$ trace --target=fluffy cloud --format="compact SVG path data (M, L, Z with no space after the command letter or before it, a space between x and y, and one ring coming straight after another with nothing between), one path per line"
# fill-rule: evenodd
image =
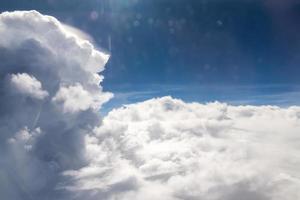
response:
M27 95L38 99L44 99L47 95L48 97L48 92L44 91L41 84L36 78L25 73L21 73L23 74L12 74L10 81L13 88L14 90L15 88L16 92L27 96Z
M100 105L109 100L111 96L99 94L93 94L83 88L81 84L75 84L75 85L67 87L61 87L57 93L52 99L55 103L62 104L63 111L66 112L75 112L87 110L87 109L92 108L96 110L99 109Z
M148 200L152 199L163 200L221 200L280 200L300 199L300 175L298 167L300 163L300 107L281 108L272 106L232 106L220 103L188 103L169 97L154 99L116 109L101 119L98 113L100 106L111 98L112 94L103 91L100 85L103 78L99 73L103 70L108 56L96 50L92 44L52 17L42 15L34 11L4 13L0 15L0 143L0 193L2 199L11 200L79 200L83 199L92 200Z
M86 165L84 137L95 125L99 125L101 120L98 114L98 110L102 104L111 98L112 94L104 92L99 84L103 78L99 73L104 70L104 66L109 56L99 51L89 42L51 16L45 16L35 11L17 11L15 12L5 12L0 15L0 97L0 178L0 189L1 199L11 200L54 199L70 199L72 194L65 190L59 190L59 185L67 181L61 174L66 170L76 170Z
M86 156L91 164L79 170L65 172L64 175L71 177L74 181L69 189L73 191L97 191L95 198L108 199L168 199L172 200L179 199L231 200L246 199L267 200L300 199L300 174L298 168L300 161L299 153L300 141L300 107L291 107L286 109L270 106L231 106L220 103L201 104L197 103L188 103L168 97L154 99L113 110L104 119L102 125L94 129L93 133L85 137L87 151Z

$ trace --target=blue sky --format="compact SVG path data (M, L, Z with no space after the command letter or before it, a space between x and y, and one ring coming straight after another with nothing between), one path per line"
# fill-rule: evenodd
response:
M115 99L105 106L104 111L123 104L158 96L170 95L189 101L225 101L231 103L239 103L287 105L300 104L297 100L299 89L299 67L300 57L299 53L300 41L299 31L300 5L296 1L290 0L282 2L278 1L217 0L125 0L90 0L84 1L50 0L46 1L28 0L8 1L1 1L0 6L1 10L23 10L34 9L46 14L53 15L63 22L74 26L86 32L92 36L98 46L111 53L111 58L104 73L105 79L103 86L105 90L115 93Z

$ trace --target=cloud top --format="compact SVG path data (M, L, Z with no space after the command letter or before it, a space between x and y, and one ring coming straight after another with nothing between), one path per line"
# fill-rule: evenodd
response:
M300 175L297 167L300 162L299 150L300 107L292 107L285 109L272 106L232 106L218 102L205 104L195 103L188 103L169 97L164 97L126 106L112 111L104 118L102 125L94 129L94 135L86 136L87 155L90 161L89 165L77 171L70 171L64 175L72 177L76 184L69 188L76 191L89 191L98 190L98 195L105 199L168 199L173 200L184 199L188 200L201 199L209 200L256 199L266 200L295 199L299 198L300 180Z

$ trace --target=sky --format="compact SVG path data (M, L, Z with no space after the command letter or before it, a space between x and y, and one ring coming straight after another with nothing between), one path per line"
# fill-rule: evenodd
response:
M1 1L0 6L1 11L14 10L37 10L42 13L54 16L64 23L74 26L85 32L93 38L95 44L112 55L104 72L105 80L103 84L104 88L115 93L115 98L106 105L104 112L123 104L158 96L170 95L190 101L224 101L236 104L247 102L258 105L267 104L286 106L299 103L299 80L298 75L300 71L298 66L300 61L299 50L299 32L300 26L298 22L300 17L299 11L300 7L296 0L279 1L243 0L136 0L90 0L86 1L50 0L45 1L31 0ZM243 95L239 95L236 91L243 91Z
M161 0L143 1L52 1L32 1L1 1L0 28L0 199L13 200L200 200L283 200L300 199L300 115L297 58L298 37L296 21L298 10L296 1L198 1Z

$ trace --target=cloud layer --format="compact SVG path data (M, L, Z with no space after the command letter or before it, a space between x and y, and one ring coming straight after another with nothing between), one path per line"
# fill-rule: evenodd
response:
M242 199L251 200L287 200L300 198L300 174L298 168L300 161L299 153L300 149L300 107L291 107L286 109L270 106L231 106L220 103L201 104L197 103L188 103L168 97L163 97L113 110L104 119L102 125L94 129L94 134L86 136L87 156L91 164L79 170L65 172L65 175L72 177L75 182L69 189L76 191L96 191L94 198L111 199L164 199L176 200L181 199L192 200L196 199L213 200L238 200Z
M283 200L300 199L300 174L298 168L300 164L300 107L281 108L270 106L232 106L220 103L188 103L169 97L164 97L130 105L113 110L101 120L98 111L103 103L111 98L112 94L102 91L100 84L103 78L99 73L103 70L108 56L96 50L92 44L52 17L42 15L34 11L20 11L0 14L0 102L0 191L1 199L12 200L100 200L182 200Z

